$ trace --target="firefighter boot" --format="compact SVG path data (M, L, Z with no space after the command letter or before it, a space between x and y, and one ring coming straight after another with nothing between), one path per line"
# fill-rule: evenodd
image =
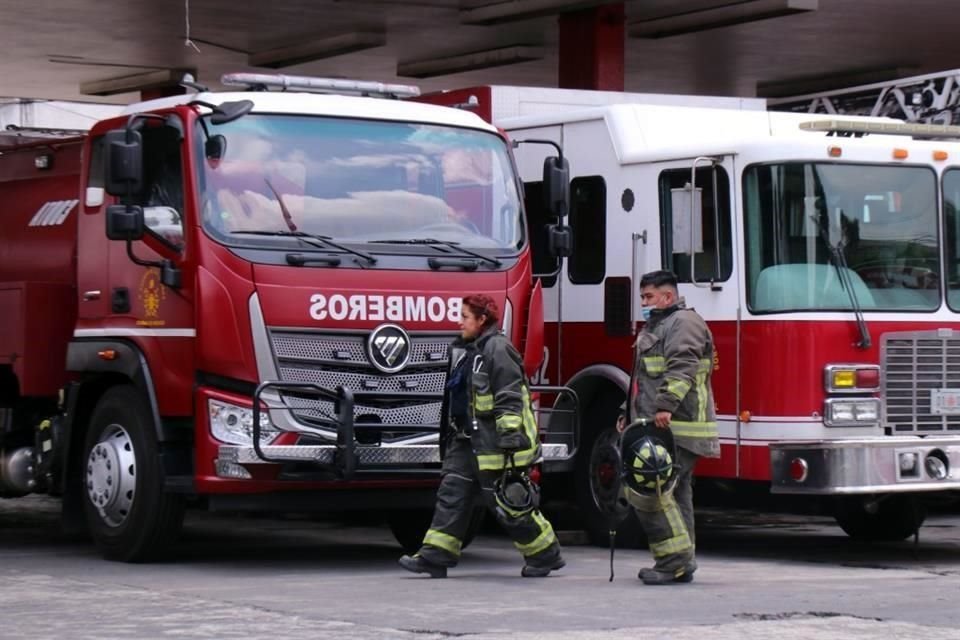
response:
M399 564L405 569L414 573L423 573L427 574L432 578L447 578L447 567L430 563L418 554L411 555L403 555L399 560Z
M563 558L558 555L552 561L542 564L525 564L521 571L522 577L547 577L551 571L558 570L564 567L566 563Z
M638 578L646 585L665 585L689 583L693 581L693 575L697 568L697 564L694 560L689 563L673 571L663 571L652 568L644 568L639 571Z

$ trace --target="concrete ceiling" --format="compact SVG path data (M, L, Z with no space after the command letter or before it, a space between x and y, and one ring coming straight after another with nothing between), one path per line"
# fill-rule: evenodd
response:
M559 47L556 15L488 26L462 25L460 7L481 4L476 0L274 0L270 2L217 0L0 0L0 96L98 101L124 103L139 99L137 92L99 98L80 94L81 83L168 68L194 68L200 82L216 88L221 73L247 71L341 77L420 84L423 91L490 83L556 86ZM852 79L858 84L883 75L914 75L960 67L960 18L954 3L941 0L819 0L817 11L659 39L626 39L626 90L631 91L755 96L758 84L803 79L820 80L833 75L871 72L875 75ZM397 77L398 63L513 45L540 46L546 51L543 59L496 68L420 80ZM382 32L386 43L380 47L272 71L248 66L248 55L354 31ZM624 2L628 22L730 4L734 0L636 0ZM198 50L185 44L188 1L190 36Z

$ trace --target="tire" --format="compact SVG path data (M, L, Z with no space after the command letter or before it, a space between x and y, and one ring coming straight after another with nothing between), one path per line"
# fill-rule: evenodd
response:
M433 511L424 509L414 510L396 510L388 512L388 523L395 538L405 552L414 553L420 549L425 535L432 521ZM484 508L476 507L473 512L461 549L466 549L474 539L482 526L487 512Z
M574 475L576 503L582 519L582 525L587 534L591 544L606 547L610 545L610 524L606 516L601 512L598 502L597 489L600 485L607 486L614 481L612 475L620 471L605 465L596 466L592 463L596 449L605 445L618 437L614 426L608 428L586 433L576 460ZM631 509L625 519L616 525L616 546L623 548L645 548L647 544L646 536L635 512ZM614 424L616 420L616 412L607 411L611 415L603 416L599 424Z
M926 518L926 506L919 502L915 496L901 495L890 495L875 502L860 496L846 496L838 498L835 503L834 516L839 526L853 539L864 541L899 541L913 536Z
M185 501L182 496L165 492L163 486L164 477L154 423L140 394L130 385L110 388L102 397L93 412L84 445L82 490L85 516L91 536L105 559L127 562L144 562L157 559L166 554L176 539L182 527Z

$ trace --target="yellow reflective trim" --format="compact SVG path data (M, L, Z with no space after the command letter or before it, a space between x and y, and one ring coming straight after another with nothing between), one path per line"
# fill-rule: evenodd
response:
M662 373L666 368L666 362L664 356L644 356L642 359L646 370L650 373Z
M459 556L461 552L461 548L462 544L460 540L453 536L437 530L429 529L424 537L423 544L433 546L449 552L455 556Z
M699 373L696 377L698 401L698 406L697 421L702 422L706 422L707 391L705 383L706 379L706 373Z
M492 411L494 407L494 399L492 394L476 394L474 400L474 406L477 411L486 412Z
M655 559L674 554L687 552L693 548L688 534L684 534L656 543L650 543L649 547Z
M668 522L674 537L678 537L682 535L689 535L685 522L682 517L675 499L672 494L663 499L662 503L663 507L663 512Z
M504 414L496 418L496 426L498 431L511 430L518 430L522 425L523 420L520 415L512 414Z
M496 453L494 454L477 454L478 469L485 471L494 470L502 470L508 462L502 453ZM524 450L513 453L513 464L518 467L531 465L535 462L538 454L537 447L530 449Z
M541 530L541 534L531 542L524 544L514 542L516 548L521 552L524 557L532 556L544 551L550 547L557 540L551 524L537 511L531 513L531 517Z
M532 409L532 405L528 388L524 384L522 393L523 403L523 418L525 431L531 443L534 444L539 441L539 437L537 421Z
M717 422L704 422L671 420L670 428L675 436L680 436L698 438L713 438L718 436Z
M672 378L667 380L667 391L681 401L686 396L690 389L690 384L683 380Z

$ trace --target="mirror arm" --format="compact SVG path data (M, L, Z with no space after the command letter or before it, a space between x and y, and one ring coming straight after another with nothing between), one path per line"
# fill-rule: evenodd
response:
M161 269L161 282L172 288L176 289L180 288L180 271L170 259L163 259L158 261L146 260L141 259L133 253L132 242L129 238L126 241L126 250L128 258L136 265L148 267L155 267Z
M522 144L543 144L553 146L557 151L561 166L563 159L563 151L561 146L555 141L547 139L525 139L521 140L511 140L513 148L517 148Z

